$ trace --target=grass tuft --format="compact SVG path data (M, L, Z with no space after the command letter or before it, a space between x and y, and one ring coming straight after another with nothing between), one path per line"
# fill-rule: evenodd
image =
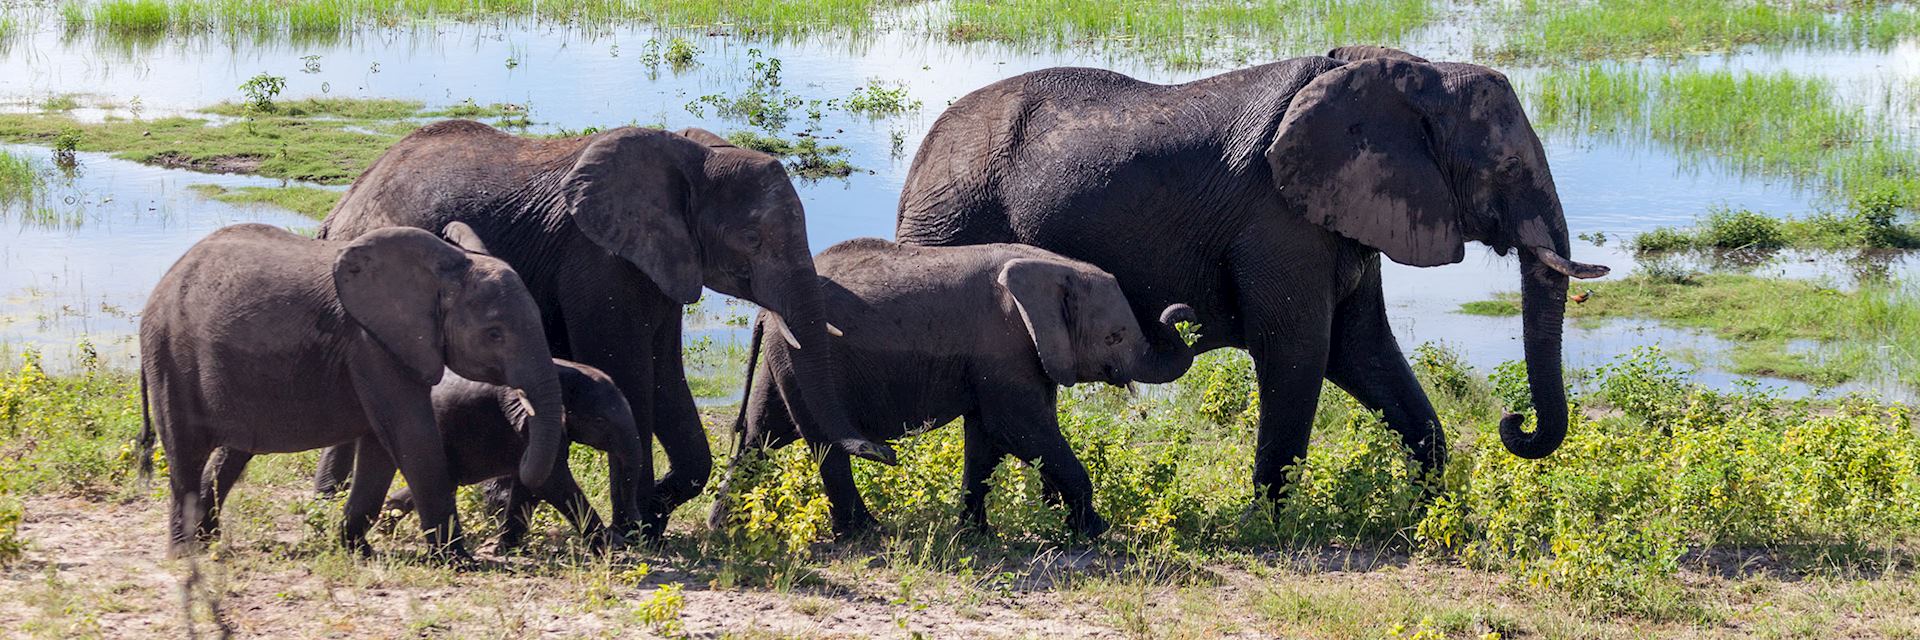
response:
M234 204L256 204L273 206L295 212L317 220L324 218L345 192L341 191L302 186L272 187L245 186L230 190L217 185L197 184L188 187L203 196L217 201Z

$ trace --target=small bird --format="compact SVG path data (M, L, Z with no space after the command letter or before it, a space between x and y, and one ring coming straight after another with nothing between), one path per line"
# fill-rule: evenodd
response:
M1586 302L1593 293L1592 289L1588 289L1571 297L1571 300L1577 304Z

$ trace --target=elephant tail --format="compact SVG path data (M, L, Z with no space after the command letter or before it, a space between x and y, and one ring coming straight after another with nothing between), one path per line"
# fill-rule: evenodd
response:
M735 439L735 447L736 453L742 450L746 433L750 394L754 384L754 376L761 350L765 324L756 318L751 336L747 366L744 376L743 388L739 408L732 426Z
M156 440L156 436L150 413L150 404L147 391L146 377L144 369L138 380L138 390L140 399L142 426L136 438L135 454L138 458L138 478L143 485L150 483L153 471L152 456Z

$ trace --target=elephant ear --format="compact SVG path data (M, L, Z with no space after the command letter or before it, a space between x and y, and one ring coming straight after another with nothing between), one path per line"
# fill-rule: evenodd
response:
M708 147L736 147L732 142L708 130L696 127L688 127L675 133Z
M1413 266L1434 266L1459 262L1465 255L1460 218L1437 154L1441 144L1434 131L1428 108L1446 96L1440 74L1432 65L1384 56L1355 62L1324 72L1296 93L1265 155L1281 199L1316 224L1381 251L1396 262Z
M705 149L687 138L659 130L628 127L600 134L584 150L564 180L563 196L577 227L596 244L638 267L669 297L682 304L693 303L701 294L703 266L690 215L694 190L692 179L701 170Z
M1016 259L1003 264L995 280L1012 300L1033 342L1043 369L1051 380L1063 387L1078 383L1075 348L1071 333L1071 288L1069 283L1076 273L1066 266L1044 260Z
M342 309L423 384L434 385L441 379L444 365L443 300L460 285L471 262L465 253L426 231L408 227L390 227L368 232L346 245L333 265L333 284Z
M441 235L450 243L467 252L485 255L491 255L485 244L471 227L462 222L454 221L444 227Z
M1378 58L1392 58L1414 62L1425 63L1430 61L1424 58L1399 49L1373 45L1350 45L1331 49L1324 55L1328 57L1345 62L1355 62Z

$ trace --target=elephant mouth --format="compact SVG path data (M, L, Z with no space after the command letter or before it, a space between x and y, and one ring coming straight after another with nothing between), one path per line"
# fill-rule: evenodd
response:
M1131 383L1131 379L1125 375L1117 368L1111 365L1103 365L1102 370L1102 376L1107 384L1116 387L1125 388Z

